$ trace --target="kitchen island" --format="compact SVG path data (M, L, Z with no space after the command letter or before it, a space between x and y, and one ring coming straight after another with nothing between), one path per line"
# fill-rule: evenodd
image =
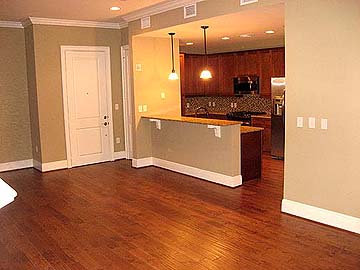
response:
M176 116L160 115L148 115L141 118L142 125L150 130L151 156L137 158L133 160L133 167L138 168L151 165L167 169L231 187L236 187L242 185L243 181L250 180L251 177L259 178L261 174L261 166L249 166L249 161L255 157L260 159L253 163L261 164L261 128L247 127L241 127L241 123L237 121ZM253 145L249 147L241 145L244 138L247 143L251 142ZM253 170L255 167L260 170L256 173L248 173L249 168ZM260 141L251 138L259 134ZM260 149L258 155L252 154L256 149ZM251 152L245 153L242 149L252 149ZM257 141L259 147L254 147ZM243 161L246 166L241 165Z

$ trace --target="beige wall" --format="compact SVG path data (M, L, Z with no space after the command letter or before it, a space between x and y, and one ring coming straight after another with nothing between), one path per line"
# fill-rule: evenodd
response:
M111 51L112 98L114 104L117 103L121 106L118 111L113 110L114 138L121 137L121 144L115 144L115 151L120 151L124 150L124 139L123 116L122 101L120 48L121 46L121 31L114 29L105 29L55 26L35 25L33 29L34 48L36 83L36 91L40 132L41 162L52 162L66 159L65 133L64 128L63 106L61 72L61 60L60 45L87 46L109 46ZM36 148L36 142L32 146Z
M132 21L134 22L129 23L129 31L131 35L135 35L160 29L165 28L176 25L187 23L194 21L202 20L208 18L228 14L235 13L243 10L250 9L278 4L286 2L283 0L259 0L259 2L250 5L240 6L240 0L228 0L224 1L214 0L206 0L208 1L199 2L197 5L197 16L195 17L184 19L184 15L182 7L159 14L151 16L151 28L143 29L142 31L141 27L140 20Z
M31 136L29 114L28 94L27 89L26 59L25 46L24 29L4 28L0 28L0 121L1 125L0 132L0 163L30 159L32 158L31 145Z
M125 28L121 29L121 45L129 45L129 30L128 28Z
M360 111L359 107L360 93L360 5L358 0L336 1L324 1L296 0L298 1L286 1L286 55L287 101L286 144L285 177L285 198L291 200L357 217L360 217L360 170L359 161L360 139ZM296 116L313 116L317 118L317 128L313 130L306 128L296 128ZM329 129L325 131L319 129L319 118L329 118Z
M34 27L30 26L25 29L26 62L27 68L28 88L29 104L31 132L32 150L33 159L41 162L41 148L40 137L39 118L38 109L37 92L36 79L35 58L34 41L33 28Z
M180 116L181 112L180 80L174 81L168 80L168 76L171 71L171 47L169 38L155 38L133 37L132 42L133 75L134 95L135 126L134 135L134 158L142 158L151 156L151 135L148 121L140 121L141 115L163 114ZM176 69L179 75L179 43L176 39L175 44L175 56ZM145 104L148 106L148 113L138 113L138 106ZM142 64L142 71L135 71L135 64ZM161 92L165 92L166 98L161 99Z
M214 130L208 129L207 125L170 121L161 121L161 130L156 129L155 124L151 124L151 134L152 156L161 159L213 172L223 174L229 176L237 176L241 174L240 161L240 125L221 127L221 138L214 137Z

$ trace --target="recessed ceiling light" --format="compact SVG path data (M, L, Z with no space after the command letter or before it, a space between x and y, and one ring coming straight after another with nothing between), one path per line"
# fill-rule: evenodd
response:
M194 43L192 42L187 42L186 45L189 46L194 45Z
M111 7L110 10L113 11L118 11L122 8L115 6L113 7Z
M226 36L221 38L223 40L229 40L231 38Z
M243 38L249 38L253 36L254 35L248 34L241 34L240 37Z
M273 30L268 30L264 32L267 34L273 34L276 32Z

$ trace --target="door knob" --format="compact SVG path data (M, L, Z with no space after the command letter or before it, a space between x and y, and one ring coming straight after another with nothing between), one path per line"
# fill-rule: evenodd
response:
M104 126L107 126L108 124L108 122L104 122Z

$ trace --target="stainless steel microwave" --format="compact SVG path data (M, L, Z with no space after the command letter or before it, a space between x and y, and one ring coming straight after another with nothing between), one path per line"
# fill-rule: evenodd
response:
M253 75L243 75L233 78L234 92L235 95L250 94L258 94L260 89L259 88L259 76Z

